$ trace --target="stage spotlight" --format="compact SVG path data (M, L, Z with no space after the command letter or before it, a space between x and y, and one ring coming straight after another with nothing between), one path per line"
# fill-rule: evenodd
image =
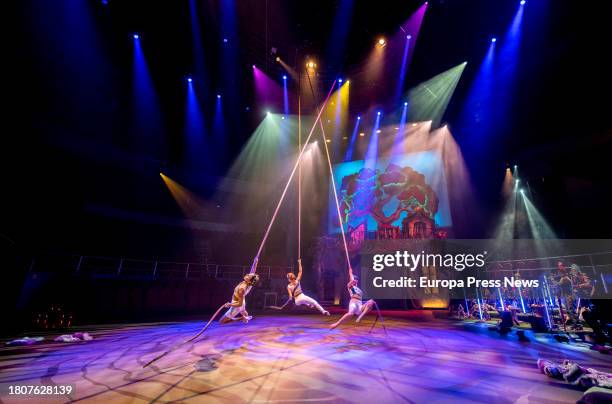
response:
M408 102L404 102L404 106L407 106L408 104Z
M217 94L217 99L220 99L221 97L221 95L219 94Z
M255 69L256 67L255 63L254 65L253 63L252 68Z
M410 126L415 127L417 126L417 123L414 123Z
M380 116L381 114L380 110L379 112L378 110L377 115Z
M377 45L382 48L383 47L387 45L386 41L384 37L380 37L377 41Z
M281 119L284 120L285 120L285 116L282 116Z
M271 112L270 111L266 111L266 115L269 116L271 115Z
M186 79L188 83L192 83L192 78L191 77L187 77Z
M406 39L410 39L413 37L411 35L407 35L406 38Z
M347 140L349 138L347 136L343 136L343 140Z
M492 38L491 39L491 43L496 43L497 39L494 37Z
M226 39L225 37L223 40L224 43L227 43L228 41L227 37Z
M359 116L357 116L357 120L361 120L361 117Z
M306 65L307 68L311 69L315 69L317 67L316 63L313 62L315 61L308 61Z
M346 84L348 84L346 85L350 84L350 80L347 80Z
M281 58L277 56L275 60L277 61L275 62L280 62L281 59L279 59Z
M139 35L140 34L133 34L133 39L138 40L140 38Z
M377 130L376 131L377 134L381 133L381 130L379 129Z
M366 135L364 134L366 133L363 132L359 133L360 138L361 137L364 137Z
M284 79L282 80L287 80L287 76L285 75L284 74L282 78Z
M520 3L520 5L525 5L526 4L526 0L521 0Z
M331 139L326 139L326 141L327 143L331 143Z
M524 189L521 188L520 191L521 194L524 194Z
M338 80L339 83L342 83L343 81L340 77Z
M516 165L514 165L514 169L517 169L519 167Z

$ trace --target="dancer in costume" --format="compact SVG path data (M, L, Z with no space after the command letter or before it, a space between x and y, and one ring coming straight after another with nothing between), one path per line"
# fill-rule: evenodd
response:
M358 282L358 278L353 275L352 268L349 267L349 282L347 287L350 297L348 312L343 315L339 320L331 325L329 329L333 329L350 316L357 315L358 317L355 322L359 323L363 317L375 306L375 302L372 298L365 303L363 303L363 291L357 286Z
M225 307L229 309L219 321L222 324L237 320L241 320L245 323L252 319L246 310L246 303L245 296L251 291L252 287L256 285L259 280L259 276L255 274L253 268L250 273L244 276L243 281L236 286L234 290L231 303L226 303Z
M287 278L289 282L287 288L289 299L293 299L296 305L305 305L311 308L315 308L324 315L330 316L330 313L323 308L316 300L306 295L302 292L300 283L302 276L302 268L301 259L298 259L298 273L297 277L291 272L287 273Z

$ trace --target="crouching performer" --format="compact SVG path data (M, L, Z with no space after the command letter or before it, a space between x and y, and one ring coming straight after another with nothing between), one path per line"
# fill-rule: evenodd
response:
M375 302L372 298L365 303L363 303L363 292L358 286L358 278L353 275L352 268L349 268L349 280L347 287L350 297L348 312L343 315L339 320L331 325L330 329L335 329L338 325L351 316L358 316L355 322L359 323L364 316L375 306Z
M257 264L257 260L256 258L250 273L244 276L243 281L236 286L233 293L232 300L230 303L226 303L225 306L228 310L219 321L222 325L232 321L240 320L246 323L253 318L248 313L246 309L246 296L259 281L259 276L254 272Z
M289 299L293 299L296 305L303 305L307 306L311 308L315 308L322 314L328 316L331 314L323 308L316 300L306 295L302 292L300 283L302 276L303 269L302 268L301 259L298 259L298 273L297 278L293 272L290 272L286 275L289 282L287 288Z

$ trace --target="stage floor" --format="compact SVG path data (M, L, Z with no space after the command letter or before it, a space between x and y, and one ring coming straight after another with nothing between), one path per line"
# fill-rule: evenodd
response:
M197 332L202 324L198 322L146 324L93 328L94 341L74 343L47 343L30 347L0 348L0 383L4 385L0 402L42 402L41 398L28 400L6 395L6 384L73 384L76 389L71 400L103 403L178 402L292 402L319 401L335 403L448 402L498 402L575 402L582 393L540 373L536 366L538 356L558 360L569 358L604 371L612 371L610 357L577 345L560 344L547 335L541 335L527 343L519 343L514 333L504 337L479 326L440 320L421 322L385 319L388 335L377 325L373 332L368 333L374 317L367 318L360 326L350 322L333 331L326 329L333 320L326 317L306 315L256 316L247 326L239 322L223 326L215 324L199 339L178 349L145 370L142 365L165 349ZM45 398L43 402L67 402L70 398Z

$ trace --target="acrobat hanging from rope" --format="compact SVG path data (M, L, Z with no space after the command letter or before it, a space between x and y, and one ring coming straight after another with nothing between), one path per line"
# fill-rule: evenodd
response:
M234 289L231 302L225 303L224 308L228 308L227 312L220 318L219 323L221 324L225 324L232 321L240 320L245 324L253 318L249 315L246 309L246 296L259 281L259 276L255 273L257 265L258 258L256 257L252 266L249 274L245 275L243 279Z
M351 267L349 267L349 280L347 287L350 297L348 311L336 322L329 326L331 330L335 328L348 318L352 316L358 316L355 322L359 323L364 316L374 307L378 308L375 301L372 299L368 300L364 305L363 300L363 291L358 286L358 278L354 275ZM377 314L380 318L380 313Z
M287 290L289 297L288 301L282 306L277 309L282 309L287 305L289 301L293 300L296 305L304 305L312 308L316 308L322 315L330 316L330 313L323 308L316 300L308 296L302 292L300 281L301 281L303 271L302 266L301 259L298 259L298 273L297 278L293 272L289 272L287 275L288 283Z

